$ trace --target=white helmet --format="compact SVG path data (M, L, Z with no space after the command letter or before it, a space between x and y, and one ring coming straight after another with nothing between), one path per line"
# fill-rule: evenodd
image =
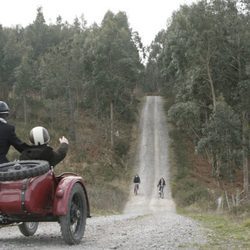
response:
M30 140L32 144L36 145L40 145L47 144L49 142L50 138L48 131L44 127L38 126L36 127L34 127L30 132Z

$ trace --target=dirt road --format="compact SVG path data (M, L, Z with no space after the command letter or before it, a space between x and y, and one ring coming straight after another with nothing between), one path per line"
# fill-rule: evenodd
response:
M163 109L162 99L160 97L148 96L142 112L140 123L140 129L141 133L140 138L140 142L138 146L138 152L135 166L141 179L141 183L138 197L134 196L132 191L133 187L131 187L131 197L125 208L124 213L133 213L137 212L142 213L147 213L161 211L175 212L175 206L171 196L170 188L169 184L170 180L169 172L168 151L168 146L169 140L167 132L167 126ZM161 177L164 177L166 181L166 186L164 192L164 199L159 199L157 192L157 183Z
M71 249L160 249L200 249L200 245L206 242L205 232L197 223L190 219L176 214L175 205L171 197L168 155L168 147L169 139L167 133L167 127L165 117L163 110L163 100L159 97L151 96L146 98L145 104L141 113L140 128L140 142L138 146L138 155L135 165L142 181L138 196L134 196L132 191L133 187L131 185L131 195L122 215L95 217L87 220L85 236L80 245L70 247L65 245L61 237L59 224L55 223L44 223L40 225L38 231L34 237L26 238L20 234L17 227L4 228L0 229L0 249ZM158 199L156 186L160 176L164 176L167 182L164 199Z

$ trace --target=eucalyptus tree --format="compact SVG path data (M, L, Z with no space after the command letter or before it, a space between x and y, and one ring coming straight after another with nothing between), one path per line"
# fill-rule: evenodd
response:
M195 143L200 140L199 131L196 130L202 125L198 124L200 123L200 110L196 103L194 102L188 101L190 102L179 102L171 106L171 107L168 112L168 117L170 122L174 122L177 128L182 132L189 136L189 140L190 138Z
M242 145L243 163L244 183L244 188L245 192L249 197L249 167L250 145L250 135L249 137L250 131L250 110L249 112L250 104L249 96L250 94L250 75L249 73L248 79L245 80L240 82L239 87L239 97L240 101L239 103L241 112L242 126Z
M192 127L192 132L196 138L201 138L203 123L207 121L210 115L216 106L215 77L212 73L217 66L211 63L215 56L213 51L217 48L214 31L214 22L211 16L207 11L207 3L201 0L197 5L187 6L182 6L180 10L173 15L171 23L165 33L162 52L159 57L160 71L166 82L166 84L175 96L176 105L183 103L182 107L185 108L185 103L192 103L192 107L200 114L197 118L201 121L196 122L196 127ZM171 111L173 113L176 108Z
M218 0L206 1L202 0L190 6L183 6L173 14L171 22L164 33L163 46L158 56L155 64L160 75L165 81L165 86L172 85L175 103L169 111L169 117L179 128L194 136L198 152L205 152L214 170L215 176L232 176L236 168L243 165L244 169L244 186L247 194L248 181L249 137L249 124L248 115L250 106L248 101L249 89L249 34L249 6L247 1L241 5L245 1L229 0ZM195 114L198 121L194 122L193 118ZM190 113L190 117L186 114Z
M226 102L218 100L216 110L211 116L206 126L203 131L203 137L199 141L197 145L197 152L206 152L209 160L212 167L212 174L217 178L221 178L228 179L232 181L236 179L234 177L235 170L241 166L242 162L242 156L240 148L241 146L241 134L240 117Z
M0 97L3 99L5 99L7 95L8 91L8 87L5 81L5 71L4 54L4 46L6 42L6 35L2 26L1 24L0 27L0 84L1 90Z
M47 25L43 14L42 7L37 8L37 14L35 19L32 24L28 25L25 29L25 33L24 36L26 45L32 47L33 51L33 55L34 59L37 59L48 51L48 49L52 47L57 45L65 39L69 39L73 35L75 31L72 29L70 29L70 25L62 22L61 16L57 16L56 24Z
M20 64L22 56L23 50L22 52L23 47L22 46L23 30L21 27L17 26L14 28L4 28L0 29L0 46L1 60L0 72L1 95L2 93L5 99L12 90L15 82L14 72L14 69Z
M169 90L165 91L162 89L167 89L166 85L166 82L164 76L161 71L162 71L161 62L161 58L163 46L165 35L165 30L161 30L157 35L149 48L149 53L148 60L146 66L145 80L144 84L144 88L147 93L148 91L155 92L163 92L167 94L168 92L172 93L171 92L169 88L168 89Z
M97 56L94 65L95 84L97 84L99 88L98 90L99 94L98 96L103 96L102 100L105 108L106 108L113 102L117 109L122 109L124 104L131 98L132 92L138 79L139 70L141 65L140 64L138 52L134 44L131 40L131 32L129 28L126 14L121 12L116 15L110 12L107 12L104 18L100 29L99 38L97 46Z
M250 31L250 25L249 6L246 4L240 5L241 1L225 1L226 8L224 8L223 16L223 20L218 20L223 22L224 37L223 48L221 51L221 58L226 59L225 67L219 69L224 73L222 74L223 80L218 87L225 98L226 102L230 104L235 111L239 113L241 133L242 137L241 148L244 179L244 190L246 195L249 196L249 172L248 174L249 142L248 136L249 130L249 125L248 114L250 105L246 94L250 95L249 84L250 75L248 69L250 62L250 52L249 47ZM214 1L215 3L220 2L221 1Z
M32 47L33 48L34 58L36 58L40 55L44 53L48 47L49 38L48 25L46 24L44 16L41 8L40 6L37 10L37 14L36 18L33 23L27 26L25 30L25 38L27 45Z
M68 116L66 115L67 111L66 106L64 100L69 98L67 97L68 89L68 69L67 60L65 60L65 55L63 54L65 50L63 46L58 46L53 48L42 57L39 70L39 78L41 82L41 89L45 107L48 112L50 124L53 127L56 123L60 122L60 119L69 120Z
M24 112L19 112L23 115L20 116L23 117L25 124L27 123L28 119L28 113L27 106L28 108L27 99L35 98L33 97L38 96L37 92L39 93L40 86L37 80L38 67L38 63L33 57L33 51L31 47L22 47L22 54L20 62L17 66L13 69L14 83L13 89L14 97L19 107L17 108L19 111L21 106L23 111Z
M236 94L233 95L234 105L236 109L240 114L242 131L242 147L243 163L244 185L244 190L249 199L250 194L249 185L249 169L250 147L250 139L249 135L250 129L250 110L249 112L250 104L249 100L250 90L250 50L249 46L250 32L250 7L247 1L241 7L238 13L238 19L233 22L237 22L237 29L238 30L234 29L234 50L235 52L233 56L235 63L237 71L236 78L235 82L237 87L232 91Z
M116 114L122 118L130 119L133 114L131 110L134 104L133 91L138 81L143 68L139 57L139 53L135 44L132 38L132 33L129 27L126 13L120 12L115 15L112 12L108 11L104 17L100 27L93 26L93 32L87 40L85 48L86 52L85 57L86 66L85 67L89 85L88 89L90 92L88 102L96 107L96 112L99 117L110 115L111 119L111 144L113 144L113 128L112 130L114 114Z
M43 56L41 60L39 76L42 86L43 95L47 101L48 109L50 110L51 114L52 123L58 122L62 119L68 120L64 125L70 129L70 135L72 140L75 140L76 136L75 131L76 108L81 98L82 90L81 92L84 77L83 76L82 66L80 62L80 48L78 42L78 35L69 40L64 41L59 45L52 48ZM51 104L54 102L54 106Z

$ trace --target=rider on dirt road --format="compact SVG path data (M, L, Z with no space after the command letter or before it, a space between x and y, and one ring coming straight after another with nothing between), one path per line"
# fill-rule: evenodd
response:
M165 180L162 176L159 181L157 186L159 189L159 193L163 193L163 190L166 184Z
M139 185L141 181L139 176L137 173L134 177L133 181L134 185L134 191L136 195L139 189Z

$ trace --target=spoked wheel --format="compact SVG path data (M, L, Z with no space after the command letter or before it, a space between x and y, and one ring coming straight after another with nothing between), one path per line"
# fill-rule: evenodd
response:
M70 245L79 244L84 234L86 222L87 214L87 207L85 194L83 188L80 184L76 183L72 189L71 192L68 203L68 210L66 215L59 218L61 229L62 235L65 242Z
M33 236L36 232L38 228L39 223L37 222L24 222L18 225L20 231L23 235L28 237L29 236Z
M163 189L161 186L159 189L159 198L163 198L162 199L164 198L164 194Z
M14 181L37 176L41 175L47 172L50 168L49 163L46 161L36 160L32 160L30 161L27 160L23 161L19 161L0 164L0 181Z

